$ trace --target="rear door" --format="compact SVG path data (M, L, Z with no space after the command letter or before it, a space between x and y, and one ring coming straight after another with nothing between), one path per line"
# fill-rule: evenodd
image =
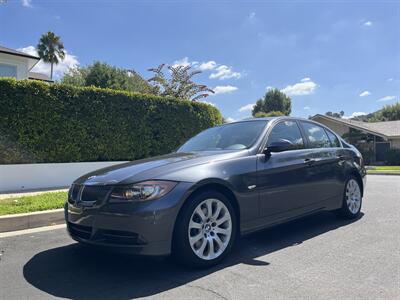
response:
M346 158L342 156L340 145L337 139L335 141L333 133L329 133L332 136L329 138L328 133L322 126L317 125L316 123L305 121L300 121L301 127L303 131L309 151L307 158L309 165L307 177L309 181L313 186L313 195L309 200L309 204L312 204L327 200L337 196L343 192L343 164Z

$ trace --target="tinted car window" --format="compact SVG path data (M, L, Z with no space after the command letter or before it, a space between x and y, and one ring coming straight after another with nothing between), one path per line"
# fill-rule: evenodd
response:
M228 124L208 129L200 133L188 141L178 149L178 152L207 151L232 150L239 150L248 148L254 144L269 121L261 120L259 121L252 121Z
M329 138L325 132L324 128L315 124L307 122L301 122L302 125L306 135L309 141L309 144L310 148L326 148L331 147Z
M340 147L340 144L339 140L336 135L333 134L333 133L328 130L326 130L326 132L331 143L331 146L334 147Z
M304 148L304 142L299 128L296 122L292 121L283 121L274 126L272 130L269 135L267 145L269 145L274 142L278 142L284 140L291 142L295 147L295 148L299 149Z

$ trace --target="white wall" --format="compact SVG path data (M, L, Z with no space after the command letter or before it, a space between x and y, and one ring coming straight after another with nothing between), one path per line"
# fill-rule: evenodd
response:
M72 181L84 174L92 171L98 169L112 165L123 163L122 161L118 162L92 162L70 163L38 164L24 164L4 165L0 165L0 192L14 192L28 190L66 187L70 185Z
M29 70L28 71L29 65L28 67L29 62L28 58L21 57L7 54L5 53L0 53L0 63L3 64L15 66L17 67L17 78L15 78L19 80L23 79L27 79Z

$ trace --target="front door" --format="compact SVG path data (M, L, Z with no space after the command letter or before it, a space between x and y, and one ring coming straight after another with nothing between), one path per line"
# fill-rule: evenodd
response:
M307 205L308 199L310 195L310 185L308 181L308 166L307 156L309 152L305 147L305 143L298 125L293 119L280 122L273 127L269 135L266 145L284 140L294 144L295 150L291 150L277 153L272 153L269 155L259 154L257 162L258 182L258 187L260 198L260 214L262 217L269 216L272 220L288 214L295 213L298 209Z

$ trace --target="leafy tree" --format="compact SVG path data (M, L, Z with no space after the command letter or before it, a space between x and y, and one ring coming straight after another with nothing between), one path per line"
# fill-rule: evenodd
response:
M273 117L284 116L284 113L280 111L271 111L267 113L263 112L259 111L261 112L258 112L253 116L257 118L269 117Z
M77 86L86 86L86 76L88 72L88 67L86 68L82 68L76 67L78 68L70 68L67 74L66 72L61 80L62 83Z
M397 102L396 104L384 106L384 108L379 111L378 112L376 118L375 116L375 121L389 121L400 120L400 102Z
M278 111L283 115L289 115L291 112L291 99L282 92L277 89L271 89L265 94L264 98L258 100L253 108L252 113L253 116L260 116L260 113L273 114L268 116L276 115Z
M341 111L337 113L335 112L333 112L329 111L324 114L327 116L339 118L342 118L344 115L344 111Z
M38 55L43 61L51 64L51 71L50 78L53 79L53 65L59 63L59 61L64 59L65 55L63 42L61 41L60 37L54 34L54 33L50 31L42 35L37 46Z
M400 120L400 102L394 103L396 104L384 106L383 108L379 110L366 115L358 116L352 119L359 121L370 122L389 121Z
M62 79L62 83L75 85L76 86L93 86L103 88L108 88L116 90L123 90L143 93L154 94L155 92L148 82L139 75L139 74L132 70L127 70L119 68L100 62L94 62L93 64L86 67L71 69Z
M191 66L167 66L169 75L168 77L164 71L165 64L161 64L156 68L149 69L149 71L154 73L154 76L148 80L158 92L159 95L164 96L168 96L195 101L209 96L209 93L214 93L214 91L205 85L196 84L192 80L193 76L202 72L198 70L191 71Z

